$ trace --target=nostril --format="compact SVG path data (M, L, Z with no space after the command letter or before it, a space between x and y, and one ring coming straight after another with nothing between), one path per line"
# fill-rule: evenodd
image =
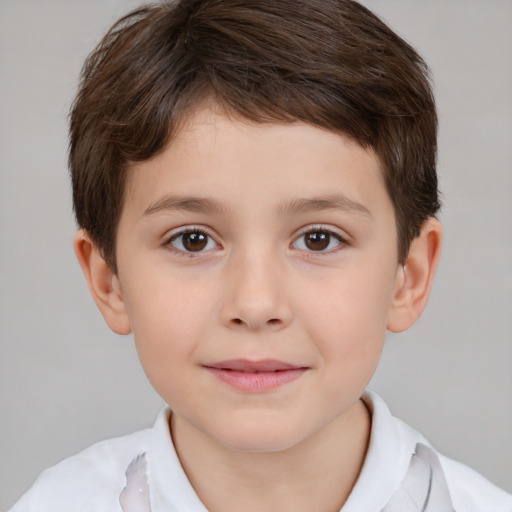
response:
M273 319L269 319L266 323L266 325L272 326L281 324L281 320L277 318L271 318ZM234 324L237 325L242 325L246 323L242 319L238 318L234 318L230 321Z

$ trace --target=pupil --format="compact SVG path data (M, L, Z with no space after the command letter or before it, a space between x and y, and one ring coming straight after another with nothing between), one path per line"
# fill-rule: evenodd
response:
M205 248L207 244L207 237L205 234L198 232L194 232L192 233L188 233L183 235L183 244L185 248L189 251L199 251Z
M323 250L327 248L330 242L330 234L323 232L313 232L307 234L305 242L307 247L312 250L317 250L315 251Z

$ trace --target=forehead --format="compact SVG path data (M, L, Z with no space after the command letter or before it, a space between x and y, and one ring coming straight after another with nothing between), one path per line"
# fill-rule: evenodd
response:
M213 198L228 208L246 207L253 203L270 205L283 211L286 202L314 197L346 196L347 201L362 205L361 210L369 210L375 196L387 196L378 159L373 150L365 148L347 136L299 122L287 123L254 123L209 107L198 109L185 121L164 150L150 160L129 165L125 200L139 211L145 211L161 197L169 195L195 197L205 195Z
M237 149L231 142L236 139L240 144L243 140L251 148L265 145L269 150L269 145L264 143L270 140L274 140L280 144L293 143L304 143L295 147L295 154L300 153L301 149L310 150L314 144L321 150L328 147L343 145L372 158L380 165L380 160L372 148L365 148L351 136L309 123L296 120L284 121L280 117L266 121L254 121L233 110L228 110L211 100L206 99L201 101L191 113L185 114L178 124L176 132L167 145L182 148L186 145L195 151L205 152L217 149L225 150L229 147Z

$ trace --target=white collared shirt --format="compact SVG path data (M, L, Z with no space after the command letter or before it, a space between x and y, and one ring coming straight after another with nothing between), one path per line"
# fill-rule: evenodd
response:
M10 512L121 512L120 496L127 485L127 470L132 462L143 459L150 500L151 512L207 512L190 483L180 463L170 436L168 424L170 411L167 407L161 412L152 428L136 432L132 434L98 443L80 453L61 462L43 472L29 491L13 507ZM407 474L418 443L430 446L426 439L410 427L392 416L384 401L375 393L369 391L362 397L372 416L372 427L369 447L360 476L341 512L378 512L384 509L399 489ZM475 471L442 455L438 455L454 509L458 512L512 512L512 495L496 487Z

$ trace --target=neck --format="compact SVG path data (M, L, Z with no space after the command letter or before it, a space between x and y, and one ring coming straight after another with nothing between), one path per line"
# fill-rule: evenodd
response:
M232 450L216 443L175 415L171 415L171 428L176 449L183 467L197 494L210 512L255 511L303 511L330 512L340 510L353 488L362 467L369 440L371 419L363 402L359 401L342 415L305 440L289 449L277 452L243 452Z

